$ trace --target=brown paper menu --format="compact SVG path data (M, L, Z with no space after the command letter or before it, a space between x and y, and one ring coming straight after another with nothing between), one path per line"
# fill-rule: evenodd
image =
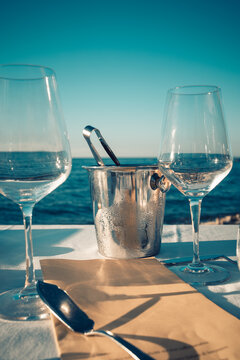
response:
M102 329L109 330L121 336L154 358L163 360L212 359L240 359L240 344L239 340L240 328L239 320L222 309L206 298L196 290L181 280L174 274L155 259L110 260L106 259L94 260L58 260L42 260L41 263L44 279L58 285L67 291L74 300L95 322L95 329ZM87 336L74 333L53 317L57 341L62 360L94 359L103 360L132 359L127 353L109 339L99 336Z

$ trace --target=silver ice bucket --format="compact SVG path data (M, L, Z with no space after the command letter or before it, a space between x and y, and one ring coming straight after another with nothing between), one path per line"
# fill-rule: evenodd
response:
M126 166L98 166L84 167L88 170L93 208L93 214L99 253L106 257L115 258L134 258L152 256L160 252L162 230L164 217L165 201L165 192L169 189L170 185L168 181L161 173L157 166Z

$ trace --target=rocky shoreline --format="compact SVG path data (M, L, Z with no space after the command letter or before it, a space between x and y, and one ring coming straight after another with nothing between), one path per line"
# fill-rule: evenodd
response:
M213 224L217 225L228 224L240 224L240 215L238 212L237 214L227 215L222 217L218 217L214 219L209 221L202 222L200 223L210 225Z

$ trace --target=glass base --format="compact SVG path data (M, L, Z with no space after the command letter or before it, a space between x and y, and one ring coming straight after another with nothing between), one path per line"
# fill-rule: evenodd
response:
M24 320L30 321L37 320L43 320L50 319L49 311L38 295L34 293L27 295L23 295L22 289L14 289L0 294L0 318L13 321Z
M220 266L214 265L198 264L201 266L195 266L192 264L185 266L180 265L178 266L171 266L171 270L178 275L181 279L190 284L194 286L210 285L214 285L225 281L230 278L230 273L226 270Z

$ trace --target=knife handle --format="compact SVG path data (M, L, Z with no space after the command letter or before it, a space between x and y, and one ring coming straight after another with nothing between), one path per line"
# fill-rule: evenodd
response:
M93 335L96 334L105 336L111 339L120 346L131 355L132 358L136 360L154 360L153 358L142 351L136 347L119 336L109 331L99 330L92 330L92 331L85 334L89 335Z

